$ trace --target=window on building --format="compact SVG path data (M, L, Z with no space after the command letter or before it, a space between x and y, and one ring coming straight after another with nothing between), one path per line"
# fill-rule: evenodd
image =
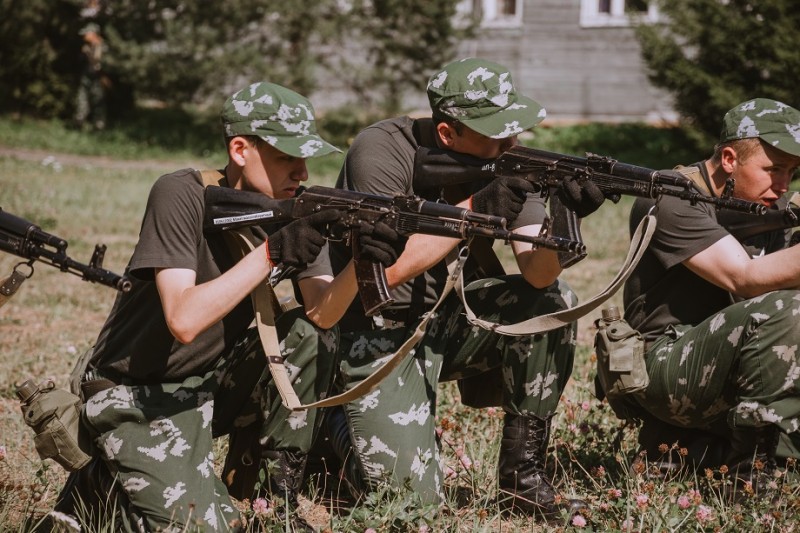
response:
M582 27L602 27L609 26L614 27L629 26L632 20L641 21L647 23L652 23L658 21L658 10L655 2L644 0L581 0L580 23Z
M482 26L519 26L522 22L522 0L477 0L475 3L476 10L480 10Z

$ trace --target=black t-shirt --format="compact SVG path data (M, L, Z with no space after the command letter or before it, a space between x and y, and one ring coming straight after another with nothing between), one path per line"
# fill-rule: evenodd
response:
M434 123L430 118L414 119L406 116L385 120L371 125L358 134L348 152L336 185L339 188L387 196L416 194L426 196L422 191L415 191L413 186L415 154L418 146L436 148ZM403 311L411 309L411 318L434 305L445 284L447 274L446 263L442 261L418 277L393 290L395 302L389 309ZM542 223L546 214L545 204L542 198L529 194L525 207L509 229ZM350 251L341 246L331 246L333 268L335 272L340 271L351 257ZM363 308L358 298L343 321L343 328L348 329L348 324L359 322L363 324ZM474 184L470 193L484 186L487 182ZM438 199L438 190L434 196Z
M669 325L696 325L738 300L732 294L692 273L682 262L701 252L729 234L718 218L718 210L707 202L694 204L671 196L662 196L654 212L657 219L656 229L646 252L625 284L624 293L625 318L633 328L638 330L647 341L653 341L664 332ZM787 232L774 231L753 237L742 242L745 249L753 257L765 253L770 253L787 246ZM630 215L630 229L631 233L655 203L652 199L639 198L635 202ZM785 206L786 198L780 202Z
M195 271L197 285L213 280L235 264L221 233L204 233L202 228L204 208L202 183L196 170L184 169L158 178L150 192L137 244L126 271L134 283L131 291L119 294L97 340L89 367L141 382L179 381L193 375L201 375L213 368L219 356L232 348L254 318L250 298L246 298L218 323L214 324L189 344L181 344L168 330L154 276L156 268L181 268ZM331 273L327 255L323 252L315 263L300 274L298 278ZM261 241L279 226L273 225L265 231L253 227L253 232Z

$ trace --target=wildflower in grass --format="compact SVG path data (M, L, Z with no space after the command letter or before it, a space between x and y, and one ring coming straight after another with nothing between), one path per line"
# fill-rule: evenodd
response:
M0 446L0 461L5 460L6 458L7 453L6 448L5 446Z
M373 528L368 528L363 532L366 533L377 533L377 531Z
M427 533L431 530L429 530L429 526L427 524L423 524L422 526L421 524L418 530L418 533Z
M764 526L768 527L772 525L774 518L771 514L767 513L766 513L762 515L760 519L760 523Z
M647 507L649 501L649 497L645 494L638 494L636 497L636 502L637 506L641 509L643 509Z
M710 521L714 518L713 515L713 510L709 507L702 505L700 505L696 511L695 516L697 520L700 524L704 524Z
M586 519L581 515L580 514L576 514L573 518L571 524L576 527L581 528L586 527L587 523Z
M684 510L691 506L692 502L688 496L687 495L683 495L678 498L677 503L680 509Z
M661 443L658 447L658 449L661 454L665 454L669 451L670 447L665 443Z
M722 475L724 475L728 473L729 469L727 465L724 464L720 466L719 470Z
M488 416L493 417L497 414L497 409L494 407L489 407L487 410L487 412Z
M443 472L445 479L452 479L457 477L457 473L456 472L453 468L449 466L445 466Z
M252 502L252 507L254 514L257 518L266 518L272 515L273 511L270 507L266 499L262 498L257 498Z
M633 522L630 518L626 518L622 523L620 527L622 531L631 531L633 528Z
M606 472L604 467L602 466L597 466L599 467L594 467L591 469L593 477L602 478L605 476Z
M608 489L607 494L609 498L614 499L618 499L622 497L622 490L617 488L611 488L613 489Z
M687 491L687 495L690 499L695 505L698 505L702 503L702 496L700 492L698 490L694 489L689 489L691 490Z
M583 401L581 404L581 409L585 411L589 411L591 406L590 402L588 401Z

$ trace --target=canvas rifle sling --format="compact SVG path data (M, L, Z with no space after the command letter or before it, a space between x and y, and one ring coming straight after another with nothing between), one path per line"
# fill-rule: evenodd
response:
M463 278L460 278L456 290L463 304L469 322L484 329L511 336L518 336L529 335L546 332L566 325L579 319L595 309L615 294L632 272L646 250L656 226L656 220L654 215L650 214L643 218L632 237L627 256L620 270L605 289L589 300L572 308L539 316L513 324L503 325L478 318L468 304L464 292Z
M454 288L459 278L468 253L460 253L458 260L448 265L449 273L445 288L435 306L424 315L412 334L395 353L385 356L382 363L372 374L343 393L309 404L302 405L293 388L280 352L277 331L275 327L276 311L279 307L274 291L268 281L258 285L251 295L260 339L267 359L268 366L282 399L283 405L290 410L301 410L335 406L353 401L373 390L413 349L424 336L428 323L449 292ZM232 235L229 244L236 257L243 257L256 247L255 237L247 227L243 230L229 230L225 233ZM199 170L203 186L215 186L226 185L224 175L218 170Z

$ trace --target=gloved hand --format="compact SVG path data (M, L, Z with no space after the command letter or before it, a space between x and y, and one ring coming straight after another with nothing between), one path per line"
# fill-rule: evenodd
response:
M537 192L536 187L522 177L501 177L493 180L484 188L472 195L472 210L479 213L503 217L510 223L517 218L524 205L527 192L533 193Z
M564 179L558 188L557 193L563 205L569 209L574 211L579 218L585 217L597 210L605 201L605 197L603 193L591 179L587 179L581 184L576 176L571 176Z
M268 259L272 267L282 264L286 267L293 267L301 270L315 260L325 242L325 238L322 231L326 225L336 222L343 215L341 210L324 210L306 217L293 221L268 237L267 241Z
M400 234L383 221L371 224L361 220L358 230L357 245L359 259L381 263L385 268L394 264L403 251L408 240L406 236Z

